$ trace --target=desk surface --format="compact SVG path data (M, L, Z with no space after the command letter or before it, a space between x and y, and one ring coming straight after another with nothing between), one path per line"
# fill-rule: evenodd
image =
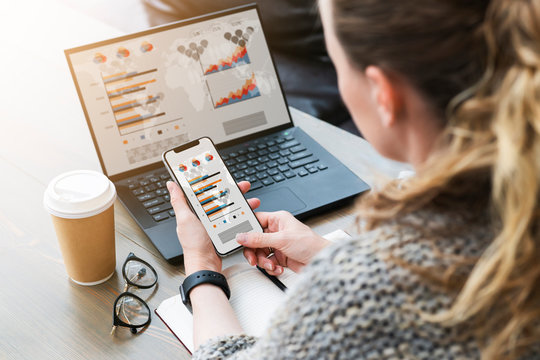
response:
M0 4L0 13L13 15L0 25L2 34L14 34L3 43L12 56L2 56L0 74L4 85L1 91L4 114L0 122L0 190L0 267L2 275L0 298L0 359L86 359L90 358L111 359L189 358L188 353L155 315L147 331L135 336L125 329L119 329L113 337L109 335L112 319L112 303L123 287L120 267L128 253L132 252L154 265L159 273L159 284L155 293L140 291L153 311L164 299L176 294L184 275L182 266L173 266L165 262L119 202L115 203L116 230L117 272L108 282L94 287L85 287L74 284L67 277L52 224L42 205L42 196L48 182L56 175L65 171L82 168L100 170L99 164L62 51L66 48L118 35L118 31L56 3L35 1L23 2L10 1ZM376 184L379 175L394 177L405 165L383 159L364 140L293 109L292 113L295 122L372 186ZM350 227L353 217L352 205L310 219L306 222L321 234Z

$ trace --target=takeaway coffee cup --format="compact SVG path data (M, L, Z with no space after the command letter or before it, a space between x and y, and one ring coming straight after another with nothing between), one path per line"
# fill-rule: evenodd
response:
M104 175L95 171L77 170L59 175L50 182L44 194L44 206L51 215L68 275L75 283L82 285L95 285L107 281L114 273L116 264L114 218L114 202L116 198L116 191L113 183Z

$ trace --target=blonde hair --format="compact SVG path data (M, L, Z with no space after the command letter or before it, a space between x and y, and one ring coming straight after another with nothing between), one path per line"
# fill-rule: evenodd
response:
M488 3L477 33L485 49L484 76L473 86L454 97L447 108L448 123L439 150L431 156L415 178L399 185L394 181L380 191L369 194L360 201L360 215L371 229L384 221L412 211L431 202L442 193L451 193L457 179L464 179L471 184L477 182L479 174L486 174L489 182L494 238L482 255L475 262L473 269L457 286L457 297L448 311L429 318L447 325L467 324L479 342L483 359L515 358L526 352L532 344L538 345L540 334L540 159L540 0L493 0ZM339 12L335 14L339 37ZM343 3L348 0L335 0L334 4ZM419 271L419 275L428 276L425 272ZM431 6L439 6L436 0ZM446 275L446 285L450 286Z

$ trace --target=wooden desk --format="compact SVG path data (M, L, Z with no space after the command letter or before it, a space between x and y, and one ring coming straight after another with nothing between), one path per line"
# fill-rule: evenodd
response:
M188 353L155 315L149 328L135 337L127 329L119 328L114 337L109 335L112 319L112 303L124 286L119 269L128 253L132 252L154 265L159 273L158 289L150 297L151 291L138 291L153 311L163 299L177 294L179 285L183 278L183 267L167 264L118 201L115 205L116 229L117 273L107 283L92 287L85 287L74 284L67 277L51 221L42 204L43 193L48 182L57 174L74 169L101 170L62 51L66 48L118 35L118 31L53 2L10 2L0 4L0 13L11 15L0 26L1 34L14 34L3 41L4 54L1 60L0 77L3 81L1 97L3 114L0 123L0 266L2 276L0 295L0 359L114 359L189 358ZM382 159L364 140L293 109L294 121L370 184L375 185L375 173L393 177L407 166ZM353 218L351 205L311 219L306 222L321 234L349 226Z

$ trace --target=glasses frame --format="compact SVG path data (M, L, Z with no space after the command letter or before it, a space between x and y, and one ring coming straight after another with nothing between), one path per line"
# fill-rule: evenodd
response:
M131 251L122 265L122 273L124 280L126 283L124 290L115 300L113 306L113 327L111 333L112 336L118 326L130 328L131 334L136 334L140 328L143 328L150 324L151 320L151 312L149 307L145 300L134 294L128 291L129 287L131 286L142 289L148 289L153 287L157 284L158 278L157 272L149 263L138 257ZM129 324L120 319L116 311L117 305L120 300L128 296L137 299L147 310L149 315L147 321L143 324L137 325ZM126 273L126 266L129 261L137 261L147 266L152 271L155 276L155 281L149 285L140 285L132 282L128 277Z

